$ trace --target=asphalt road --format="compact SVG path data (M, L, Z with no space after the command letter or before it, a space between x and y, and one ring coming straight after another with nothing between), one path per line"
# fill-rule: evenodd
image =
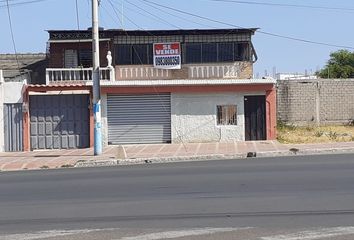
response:
M164 239L176 237L183 239L211 239L262 239L266 240L287 239L295 240L308 239L323 239L313 237L328 232L329 235L323 235L324 239L354 239L354 155L336 155L248 159L244 160L177 163L127 166L103 168L90 168L12 172L0 172L0 239L63 239L150 239ZM294 234L309 235L313 238L296 238ZM284 238L273 238L278 235Z

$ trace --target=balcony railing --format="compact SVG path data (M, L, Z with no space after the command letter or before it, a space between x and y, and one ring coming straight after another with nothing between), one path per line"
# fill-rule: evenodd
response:
M158 69L150 65L116 65L115 67L107 68L109 67L100 68L100 80L114 82L112 81L131 80L152 80L187 79L248 79L252 77L252 73L253 67L251 62L235 62L234 63L200 64L184 64L181 69L174 70ZM66 83L79 83L90 81L92 81L92 68L46 68L46 81L47 85L55 83L55 84Z
M116 80L152 80L185 79L234 79L240 78L247 79L252 77L252 63L248 62L236 62L234 63L200 64L184 64L180 70L175 70L157 69L150 65L116 65L115 68L116 76Z
M50 83L71 82L75 82L92 81L92 77L93 69L91 68L47 68L46 71L46 82L48 86ZM113 81L114 79L114 74L111 73L115 72L113 68L109 68L105 67L107 68L100 68L100 80Z

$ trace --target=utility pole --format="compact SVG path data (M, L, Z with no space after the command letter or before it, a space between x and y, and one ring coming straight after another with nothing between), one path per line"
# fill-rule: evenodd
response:
M102 128L101 119L101 103L100 88L99 59L99 39L98 16L98 6L99 0L92 0L92 43L93 65L93 72L92 76L93 80L93 101L94 123L94 155L102 155L102 135L101 130L102 132L101 126Z

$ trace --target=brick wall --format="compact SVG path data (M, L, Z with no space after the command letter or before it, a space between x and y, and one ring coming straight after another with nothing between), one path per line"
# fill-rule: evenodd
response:
M77 43L51 43L50 45L49 64L49 68L63 68L64 66L64 53L66 49L73 49L77 50L80 49L84 49L91 50L92 48L92 43L90 42L79 42L81 43L75 42ZM107 61L106 59L107 51L110 50L110 43L106 41L102 42L100 42L100 66L107 66Z
M277 83L277 119L286 122L301 124L304 123L319 123L323 124L336 122L337 123L347 123L354 119L354 79L324 79L316 80L279 80Z

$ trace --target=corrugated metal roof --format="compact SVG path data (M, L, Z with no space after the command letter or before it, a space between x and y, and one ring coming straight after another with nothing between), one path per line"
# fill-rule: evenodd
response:
M45 59L46 58L46 54L42 53L32 53L28 54L17 54L17 58L15 54L0 54L0 69L5 70L18 70L18 67L23 68L27 66L37 62ZM18 59L18 64L17 62Z
M42 53L31 53L27 54L0 54L0 67L3 71L3 75L5 79L10 79L18 77L26 73L27 72L27 67L33 64L37 63L46 59L46 54Z
M249 33L253 34L260 28L234 28L220 29L214 28L216 29L192 29L158 30L134 30L112 29L102 29L98 32L105 33L109 35L122 35L139 36L152 35L150 34L157 35L193 35L216 34L221 34L244 33ZM46 30L50 34L64 34L83 33L87 33L91 34L92 30ZM74 35L69 35L72 37Z

